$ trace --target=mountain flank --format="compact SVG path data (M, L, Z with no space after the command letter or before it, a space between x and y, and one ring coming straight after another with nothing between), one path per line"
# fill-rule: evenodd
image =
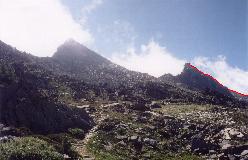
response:
M20 160L33 159L114 159L157 159L169 159L173 160L180 159L248 159L248 103L230 93L228 89L210 78L205 76L186 64L184 70L178 76L166 75L156 78L147 74L132 71L115 64L79 43L70 39L60 46L52 57L39 58L16 49L0 41L0 159L16 159Z

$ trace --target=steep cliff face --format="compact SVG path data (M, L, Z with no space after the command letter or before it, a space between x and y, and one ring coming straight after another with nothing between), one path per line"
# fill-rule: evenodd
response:
M160 77L161 80L167 82L175 84L177 86L189 89L194 91L205 92L215 92L223 94L227 96L231 96L232 98L232 95L228 89L228 88L222 85L212 78L211 77L204 74L188 63L186 63L184 68L180 75L175 76L169 75L164 75Z

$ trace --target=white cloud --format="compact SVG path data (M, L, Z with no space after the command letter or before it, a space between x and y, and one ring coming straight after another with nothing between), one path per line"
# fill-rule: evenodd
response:
M93 40L92 36L87 29L84 28L72 18L72 16L67 8L58 0L0 0L0 19L1 23L0 28L0 40L12 45L18 49L34 54L38 56L51 56L55 52L57 47L61 44L67 39L72 38L82 43L90 44Z
M166 73L170 73L174 75L180 74L183 69L184 65L186 61L175 57L169 52L167 51L165 47L160 46L159 44L152 40L146 45L142 45L139 52L136 51L135 48L129 48L125 54L113 54L111 60L114 62L131 70L140 72L147 73L156 77L158 77Z
M174 75L180 74L184 67L186 60L180 59L174 56L173 54L166 50L166 48L161 46L155 41L151 40L147 45L141 45L139 50L133 47L129 47L126 52L121 54L119 53L114 53L110 59L115 63L134 71L138 71L143 73L147 73L156 77L158 77L166 73L170 73ZM207 57L196 57L190 62L195 66L202 71L211 75L215 78L222 84L230 89L237 91L244 94L248 94L248 71L240 69L241 68L231 66L227 62L225 57L220 54L217 58L211 59Z
M103 3L103 0L91 0L91 2L87 5L83 6L81 10L83 14L84 13L89 13L96 9L97 7Z
M240 92L244 94L248 94L248 71L240 69L241 68L231 66L226 62L226 58L225 57L221 55L214 59L212 59L205 57L198 57L193 60L192 63L194 65L199 69L206 73L210 74L214 77L221 83L226 86L230 89Z
M81 15L82 13L81 17L80 22L82 26L87 26L88 16L88 15L103 3L103 0L90 0L90 3L89 3L85 5L81 8Z

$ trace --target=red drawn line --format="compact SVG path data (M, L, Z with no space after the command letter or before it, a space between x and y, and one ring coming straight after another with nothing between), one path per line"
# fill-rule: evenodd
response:
M199 72L205 76L209 77L220 85L220 86L224 87L226 87L222 84L216 79L212 76L203 72L196 67L192 65L189 63L185 64L187 65ZM244 94L236 91L228 88L229 91L237 94L243 96L248 96L248 94Z

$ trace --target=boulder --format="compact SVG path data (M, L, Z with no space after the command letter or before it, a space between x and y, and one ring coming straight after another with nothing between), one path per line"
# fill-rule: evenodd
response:
M229 140L233 139L234 138L240 138L244 137L244 134L236 129L232 128L226 128L222 130L221 133L222 134L224 139Z
M228 156L229 160L236 160L236 157L234 155L228 154Z
M116 138L119 140L127 140L129 138L126 136L119 136L119 134Z
M224 149L224 153L234 155L234 154L237 155L241 155L242 153L245 154L245 152L243 151L248 150L248 145L246 144L242 145L228 147L225 151Z
M248 155L248 150L244 150L244 152L243 150L241 154L239 155L244 156Z
M152 109L161 108L161 105L160 104L156 102L152 102L150 105L151 110Z
M233 146L230 144L225 144L223 145L222 145L221 149L224 150L228 149L229 148Z
M122 140L123 141L118 142L117 145L124 146L128 145Z
M105 150L109 151L113 149L113 145L109 142L108 141L107 145L104 145Z
M205 154L209 153L209 146L205 140L203 140L205 139L199 136L197 136L193 138L191 142L191 150L198 153L205 153Z
M144 142L149 145L155 147L157 145L157 141L153 139L148 138L144 138Z
M128 139L131 141L137 141L138 140L138 136L132 136Z
M219 144L222 150L225 150L231 147L232 147L232 145L230 141L231 140L224 140L226 139L222 140L221 144L220 142Z
M5 143L10 141L14 139L16 137L12 136L2 136L4 137L0 137L0 143Z
M145 105L147 104L140 102L137 102L133 103L134 104L130 107L134 110L141 111L145 112L143 111L147 111L151 109Z

